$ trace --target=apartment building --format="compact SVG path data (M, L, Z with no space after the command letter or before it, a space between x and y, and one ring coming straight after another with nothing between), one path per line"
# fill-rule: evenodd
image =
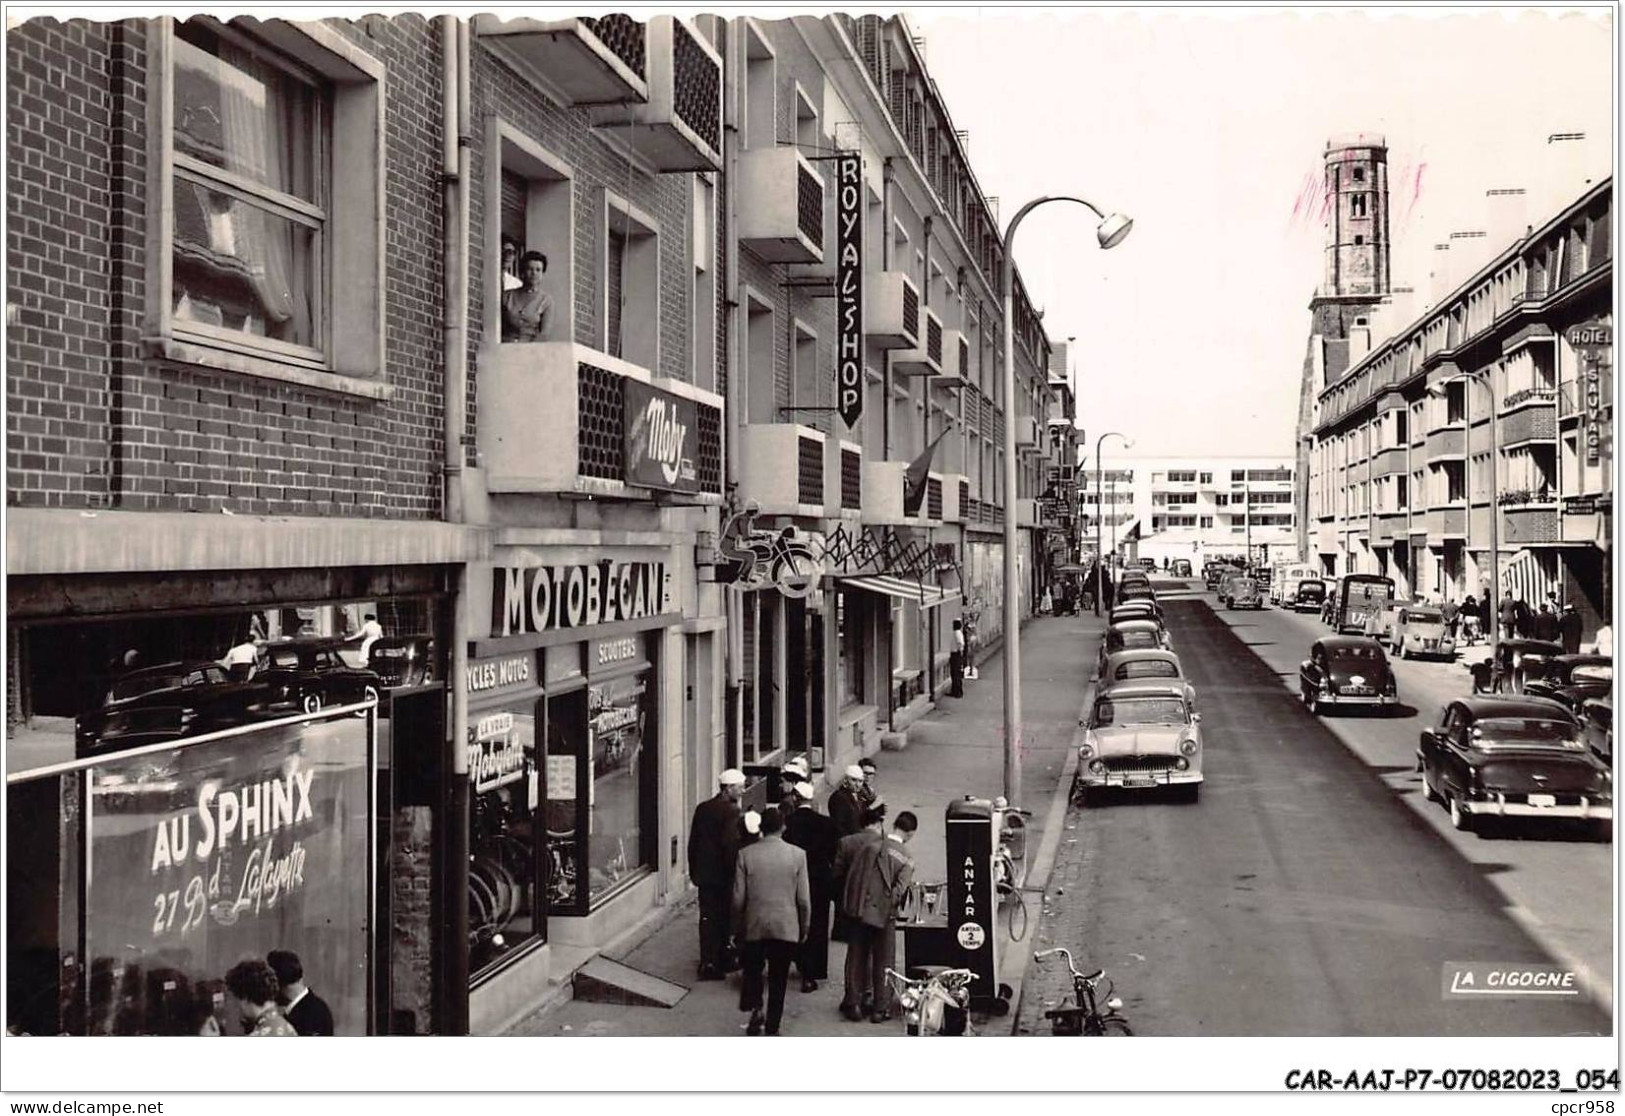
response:
M1019 516L1025 612L1047 544L1051 348L1028 293L1016 280L1017 398L1002 398L998 225L905 22L881 17L507 20L368 16L357 20L32 20L9 29L8 734L14 842L10 898L36 914L10 943L11 1002L31 1032L146 1033L172 1014L169 999L247 954L294 948L348 1034L494 1032L688 887L681 850L693 809L728 765L749 770L760 798L778 762L799 751L834 773L927 710L944 684L952 619L974 619L984 652L999 639L1005 509ZM108 699L215 685L221 662L242 647L249 691L299 720L247 724L156 755L125 755L140 717L90 715ZM244 914L209 889L249 868L245 844L197 846L191 808L206 789L239 813L275 788L288 813L255 812L254 862L302 857L302 882ZM252 689L297 650L306 673L378 670L373 690ZM1003 490L1004 422L1017 422L1018 491ZM190 712L148 740L199 732ZM88 887L81 846L100 866Z
M1315 554L1328 572L1378 572L1394 577L1402 592L1455 597L1485 594L1491 576L1500 576L1500 591L1536 604L1552 593L1581 613L1587 637L1611 615L1612 443L1612 182L1607 179L1585 190L1558 212L1512 236L1485 265L1440 292L1430 309L1389 331L1318 390L1306 492ZM1498 532L1499 551L1491 551L1492 515Z
M1195 568L1213 558L1242 558L1250 553L1253 561L1262 563L1292 557L1296 551L1293 503L1293 461L1290 456L1258 457L1139 457L1127 454L1108 458L1105 472L1082 469L1079 499L1086 530L1084 548L1093 551L1096 530L1104 553L1118 553L1127 558L1189 559Z

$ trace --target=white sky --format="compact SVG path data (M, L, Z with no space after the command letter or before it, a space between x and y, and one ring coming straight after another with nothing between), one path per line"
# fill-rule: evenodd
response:
M1049 204L1026 217L1014 255L1054 341L1073 336L1080 422L1091 440L1117 429L1134 438L1136 453L1290 453L1307 335L1308 301L1321 280L1325 245L1317 194L1326 139L1359 131L1387 136L1391 184L1394 283L1426 292L1431 244L1451 231L1482 228L1485 188L1526 187L1530 192L1528 220L1538 225L1585 187L1574 154L1599 176L1613 161L1613 23L1607 11L1507 9L1426 17L1395 9L1162 10L910 9L907 15L956 128L970 131L969 159L985 193L1001 198L1000 221L1041 194L1080 194L1108 213L1120 209L1136 220L1130 237L1108 253L1096 245L1093 216L1077 205ZM1558 170L1545 139L1553 132L1587 132L1565 169ZM1294 213L1306 189L1313 205Z

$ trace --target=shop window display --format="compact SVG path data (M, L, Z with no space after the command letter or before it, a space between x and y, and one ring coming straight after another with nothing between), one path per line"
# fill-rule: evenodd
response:
M534 820L541 795L535 753L534 703L516 709L494 711L470 718L469 775L472 785L469 883L469 913L470 969L477 972L533 938L538 932L535 858L536 838Z
M647 866L643 854L643 771L649 673L644 673L591 685L588 690L589 731L588 742L591 770L591 796L589 802L591 833L588 851L588 901L596 901Z

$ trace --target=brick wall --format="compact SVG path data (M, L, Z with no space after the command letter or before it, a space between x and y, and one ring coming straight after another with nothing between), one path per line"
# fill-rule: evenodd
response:
M423 519L439 512L440 403L439 52L431 27L417 16L342 24L341 31L388 66L385 377L396 393L389 401L362 400L276 381L157 359L142 351L147 222L146 22L31 21L8 32L9 252L12 329L8 335L8 497L11 504Z
M433 906L432 869L432 811L426 807L407 807L395 811L390 852L390 879L393 890L391 952L391 1012L397 1019L410 1012L414 1034L429 1034L433 1023L433 938L437 922Z

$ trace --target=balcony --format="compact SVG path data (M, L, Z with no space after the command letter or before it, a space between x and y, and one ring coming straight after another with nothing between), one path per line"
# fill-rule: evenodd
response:
M1018 451L1028 451L1041 450L1045 444L1042 430L1036 418L1027 414L1018 414L1015 419L1015 432L1014 441Z
M1466 433L1464 428L1458 425L1431 431L1427 434L1426 447L1426 458L1429 463L1446 460L1463 460L1466 455Z
M942 474L930 473L927 478L927 488L924 502L921 509L924 518L934 524L939 524L943 521L945 506L945 480Z
M621 140L660 173L721 170L722 65L720 56L685 22L673 16L655 16L647 26L648 66L648 102L628 107L601 107L588 109L594 127Z
M944 474L942 478L944 498L941 518L944 523L966 523L970 501L970 483L967 477L957 474Z
M485 459L488 489L491 493L566 494L693 504L721 504L723 488L722 398L682 382L652 376L648 370L571 342L495 345L482 354L479 372L478 446Z
M473 33L530 81L557 94L568 107L617 104L640 104L648 100L647 61L647 27L625 15L547 20L525 18L503 19L487 13L473 17Z
M830 438L825 441L824 471L825 517L856 516L861 512L862 506L864 463L862 448L857 444Z
M1556 418L1555 393L1545 396L1522 401L1518 409L1502 412L1500 434L1501 448L1508 449L1533 441L1551 441L1556 439Z
M1407 463L1407 450L1402 447L1390 447L1377 451L1372 460L1372 477L1380 477L1408 472Z
M1562 522L1556 501L1545 505L1526 504L1513 506L1503 505L1500 541L1502 547L1562 543Z
M1429 537L1436 540L1465 538L1467 530L1467 513L1465 508L1446 507L1432 509L1427 513L1426 520Z
M763 514L819 517L823 515L826 502L826 435L812 428L790 423L750 424L743 427L737 451L739 455L740 500L757 502Z
M969 383L971 374L969 341L959 330L943 330L941 343L942 353L942 372L935 386L950 387L960 387ZM968 411L972 404L971 396L966 396ZM974 419L973 415L967 414L967 421Z
M739 159L738 185L740 201L738 223L740 243L764 261L776 263L819 263L823 261L825 183L811 163L791 146L744 152Z
M878 271L866 274L864 280L864 328L867 341L880 349L915 349L920 343L920 301L917 287L905 273L898 271Z
M919 345L897 352L893 359L892 367L895 372L912 376L940 376L943 371L943 331L940 320L934 311L927 308L923 310L923 336Z
M869 460L865 464L862 477L863 493L861 520L865 526L910 526L919 524L921 517L910 517L904 514L907 462Z
M1039 506L1040 501L1034 498L1022 498L1015 501L1016 522L1017 528L1035 528L1041 525L1042 518Z

